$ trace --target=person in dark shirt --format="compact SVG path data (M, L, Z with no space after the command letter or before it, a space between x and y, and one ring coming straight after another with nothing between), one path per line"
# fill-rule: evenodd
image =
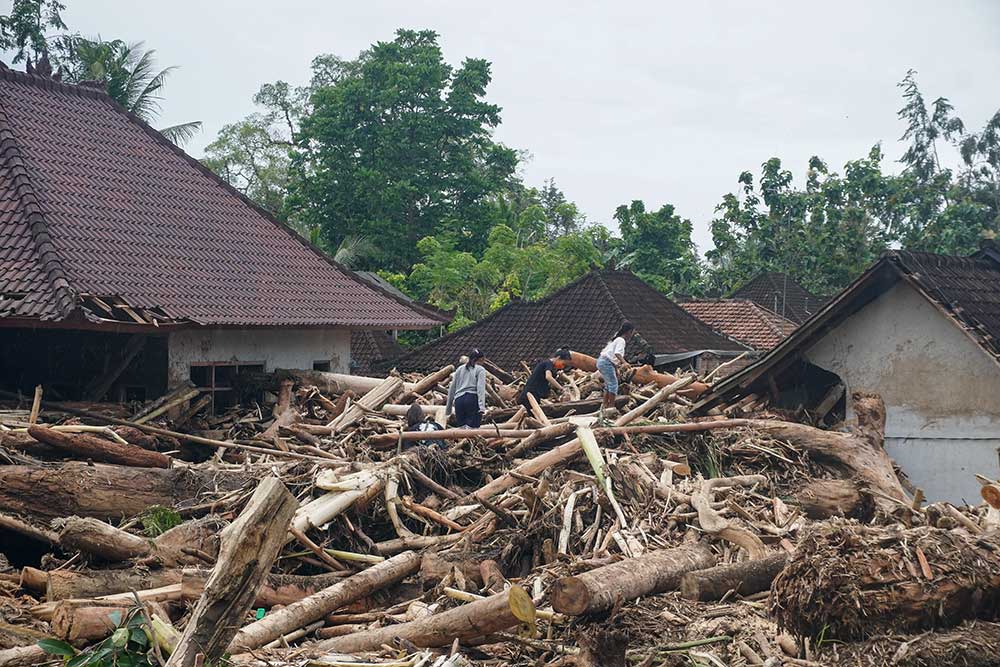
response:
M422 407L417 404L411 404L406 414L407 426L405 430L411 432L416 431L423 432L443 430L443 427L428 416L424 415ZM432 447L444 447L444 441L437 439L432 439L417 444L425 444Z
M571 356L568 349L563 348L557 351L553 357L539 362L532 370L519 397L519 403L530 410L530 404L527 397L529 393L539 402L550 395L551 388L561 392L563 388L554 377L557 372L570 366Z

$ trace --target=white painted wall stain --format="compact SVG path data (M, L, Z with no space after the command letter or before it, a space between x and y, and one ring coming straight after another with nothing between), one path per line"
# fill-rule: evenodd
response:
M849 391L871 391L881 395L887 406L886 449L911 480L931 500L979 502L979 486L973 476L976 472L996 478L1000 475L1000 367L948 319L911 287L902 281L835 328L804 353L809 361L840 376Z
M168 379L170 387L189 379L189 366L197 362L239 363L265 363L265 370L271 371L277 368L311 369L315 361L330 361L332 371L349 373L350 351L350 333L348 329L188 329L170 333L168 340Z

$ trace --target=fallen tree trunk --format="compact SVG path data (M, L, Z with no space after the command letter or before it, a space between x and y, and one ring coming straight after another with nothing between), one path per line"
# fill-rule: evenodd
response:
M625 381L632 382L639 385L656 383L658 387L666 387L678 381L678 377L668 373L658 372L648 365L633 367L630 372L626 373ZM588 372L597 372L596 358L579 352L570 351L572 366ZM706 384L699 382L695 382L678 394L693 397L699 396L710 387Z
M565 416L571 412L576 415L582 415L597 412L603 403L601 398L541 404L541 408L548 418ZM484 416L484 420L500 423L509 420L517 413L520 406L512 408L489 408ZM618 396L615 400L615 407L620 408L629 403L630 397L626 396Z
M687 599L699 601L719 600L731 591L743 596L754 594L769 589L773 580L784 566L788 559L787 552L778 552L760 559L743 561L689 572L682 576L680 582L681 595Z
M405 404L411 403L419 397L432 389L438 384L451 376L455 369L455 365L448 365L435 372L426 376L418 382L401 397L399 402Z
M153 549L152 540L129 533L97 519L73 516L66 519L58 536L59 544L66 551L77 550L110 562L119 562L148 555Z
M175 649L165 667L192 667L196 664L215 664L225 652L285 541L287 530L298 503L281 481L273 476L261 481L250 500L237 519L223 531L219 558L206 583L204 592L194 610Z
M53 635L76 646L80 646L109 636L123 622L135 600L118 604L111 604L95 602L88 606L72 603L62 603L56 606L50 625ZM163 618L168 618L167 614L159 604L154 602L146 602L147 613L151 615L155 612Z
M44 639L47 635L31 628L25 626L13 625L4 622L0 622L0 649L6 649L35 644L39 640Z
M350 391L359 394L364 394L384 382L386 378L376 378L322 371L289 369L277 369L275 373L279 376L290 376L299 380L300 384L315 385L322 393L337 395ZM412 391L416 385L412 383L403 383L403 390Z
M0 511L21 512L43 518L55 518L75 515L107 520L136 516L152 505L171 506L198 496L205 491L228 491L240 488L250 479L249 473L187 467L166 469L67 463L53 466L0 466Z
M771 615L782 626L797 634L811 637L823 630L826 637L849 640L862 639L881 633L906 632L955 625L968 618L994 618L1000 608L1000 551L991 539L931 527L899 530L860 525L846 520L832 520L814 525L799 541L796 552L772 584L769 606Z
M32 667L50 662L54 658L37 645L33 645L0 650L0 667Z
M530 597L523 589L513 586L505 592L482 599L439 613L409 622L351 634L322 641L317 644L315 648L322 651L332 651L342 653L354 653L376 649L399 638L418 647L437 647L451 645L456 639L460 642L483 636L519 625L524 609L531 615L534 610Z
M146 571L126 570L55 570L48 573L46 596L47 601L92 598L135 590L142 590L162 587L181 583L181 571L176 569Z
M648 595L676 589L685 573L714 566L716 558L706 544L697 543L674 548L649 552L640 557L627 559L589 571L584 574L557 579L551 592L552 607L558 612L573 615L584 615L611 609L618 600L629 601Z
M40 442L44 443L76 458L121 465L146 468L170 468L171 458L158 452L149 451L137 446L118 443L82 433L76 434L65 433L39 425L33 425L28 428L28 434Z
M345 575L340 572L310 576L269 573L258 590L253 606L269 608L277 605L285 606L289 605L343 580ZM202 594L210 573L208 569L186 568L182 570L181 585L181 595L184 600L197 600Z
M402 389L404 384L401 379L394 377L389 377L366 393L355 403L345 410L345 412L328 424L333 434L340 432L357 422L370 412L378 410Z
M857 424L847 433L822 430L800 424L761 420L750 420L752 427L786 441L818 458L835 463L848 474L862 483L866 488L879 494L874 499L876 506L885 513L890 513L899 507L899 502L906 502L906 495L895 473L892 462L883 447L886 414L884 402L877 395L855 392L852 397L854 410L857 416Z
M408 551L373 566L242 628L236 635L230 647L230 653L235 654L254 650L286 634L316 621L342 607L395 583L416 572L420 568L421 558L419 554Z
M991 667L997 664L997 657L1000 653L1000 623L984 622L980 621L967 623L951 631L925 634L902 644L897 650L891 663L900 667L939 667L949 665L968 667Z
M871 496L862 493L854 482L847 480L821 480L809 481L795 492L794 498L805 515L810 519L823 520L837 516L853 518L866 522L872 518L874 506Z

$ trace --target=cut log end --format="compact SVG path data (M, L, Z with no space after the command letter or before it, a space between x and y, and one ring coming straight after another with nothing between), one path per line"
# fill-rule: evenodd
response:
M561 612L575 616L585 614L590 604L590 592L586 583L578 577L562 577L555 582L550 593L553 607Z

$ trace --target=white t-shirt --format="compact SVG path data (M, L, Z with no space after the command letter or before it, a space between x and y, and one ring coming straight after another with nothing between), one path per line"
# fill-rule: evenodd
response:
M599 355L605 357L614 362L617 363L616 355L620 355L624 356L626 342L624 338L619 336L607 343Z

